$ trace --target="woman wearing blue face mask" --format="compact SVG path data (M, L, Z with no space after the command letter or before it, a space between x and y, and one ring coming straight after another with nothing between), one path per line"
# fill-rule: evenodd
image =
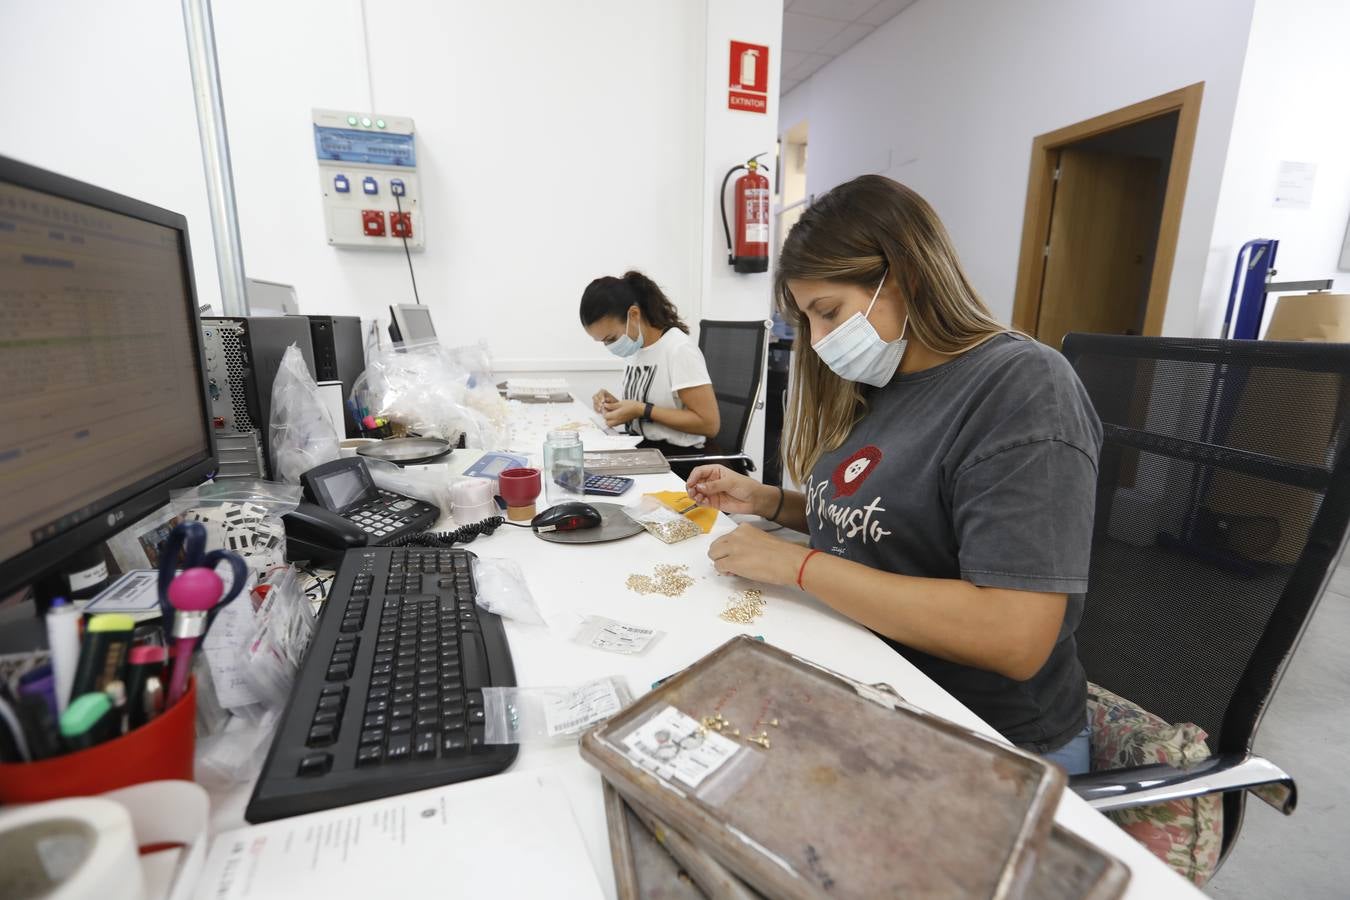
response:
M784 466L803 492L766 486L718 466L699 467L687 480L694 500L730 513L755 513L811 535L807 548L745 525L713 542L709 553L718 571L774 584L796 585L874 632L1018 746L1046 755L1073 773L1087 771L1086 682L1073 639L1087 585L1101 425L1075 372L1058 352L1006 328L993 317L970 285L941 222L923 198L888 178L866 175L820 196L793 227L780 254L774 291L780 311L797 329L792 389L783 439Z
M626 362L621 399L604 389L593 396L593 407L611 427L623 428L644 438L637 446L657 448L669 456L694 453L719 431L720 419L716 399L702 353L688 335L688 330L672 303L652 280L639 272L629 271L621 278L608 276L595 279L585 288L580 305L580 321L588 334ZM690 473L675 464L673 468L683 477Z

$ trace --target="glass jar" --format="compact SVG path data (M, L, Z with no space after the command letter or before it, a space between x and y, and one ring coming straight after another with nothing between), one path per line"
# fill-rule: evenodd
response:
M583 447L578 432L574 430L557 430L549 432L543 449L545 488L546 496L550 505L571 501L585 501L584 485L585 481Z

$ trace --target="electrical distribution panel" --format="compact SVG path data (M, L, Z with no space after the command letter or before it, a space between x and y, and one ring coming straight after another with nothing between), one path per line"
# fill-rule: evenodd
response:
M311 112L328 244L335 247L398 250L423 248L425 239L416 156L414 124L411 118L344 111L315 109Z

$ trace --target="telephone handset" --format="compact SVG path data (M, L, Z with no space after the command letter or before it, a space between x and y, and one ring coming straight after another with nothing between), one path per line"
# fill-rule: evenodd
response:
M359 457L338 459L315 467L300 476L306 501L285 517L289 541L288 557L318 559L337 557L352 547L388 544L403 536L423 531L432 526L441 513L436 506L376 487L364 460Z

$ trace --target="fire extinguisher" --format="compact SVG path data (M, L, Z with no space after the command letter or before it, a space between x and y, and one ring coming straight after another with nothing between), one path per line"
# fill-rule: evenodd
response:
M766 154L760 152L743 164L735 166L726 173L720 190L722 221L727 243L728 261L737 273L757 273L767 271L769 252L769 180L757 171L762 168L767 172L769 167L759 162L757 158ZM733 192L735 207L735 234L734 249L725 204L726 186L732 175L743 169L747 173L736 179Z

